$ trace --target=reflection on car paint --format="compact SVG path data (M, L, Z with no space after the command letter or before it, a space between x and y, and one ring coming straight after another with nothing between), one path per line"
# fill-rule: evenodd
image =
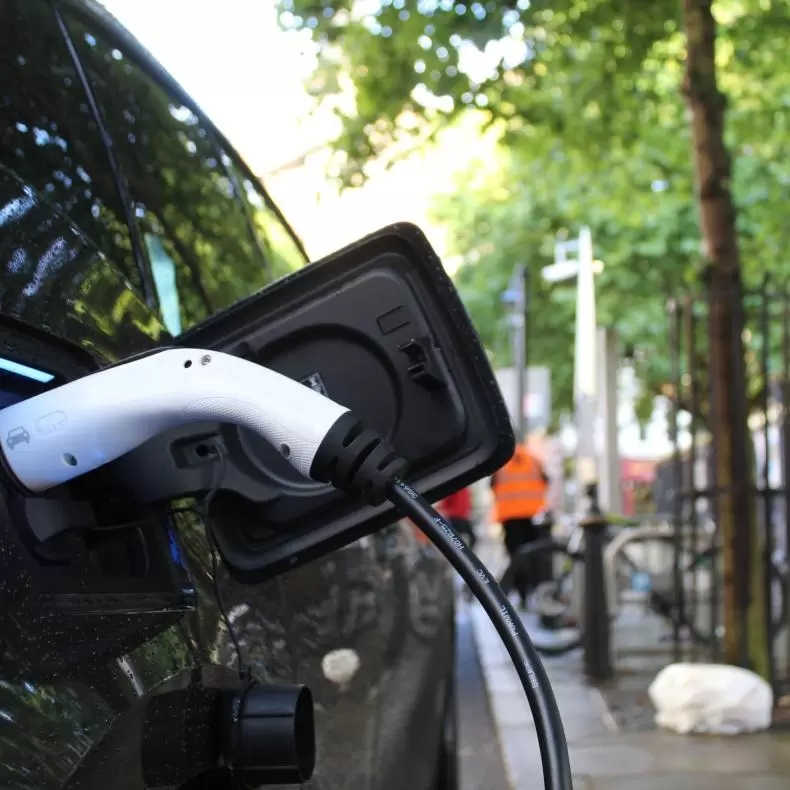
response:
M113 172L105 158L102 139L85 97L79 76L47 4L25 0L5 0L0 6L0 65L3 75L3 101L0 105L0 163L24 175L24 179L52 206L61 210L100 246L121 275L136 288L142 287L141 273L133 258L131 239ZM31 205L30 194L23 193L14 197L14 204L0 202L0 218L12 213L11 225L21 215L28 215L35 205ZM12 271L38 265L39 250L30 258L30 248L20 247L12 252ZM51 277L51 270L45 277L29 279L28 297L34 296L33 287L46 291L46 283ZM58 237L52 237L42 252L58 242ZM72 246L66 236L60 238L67 249Z
M131 288L129 283L86 237L77 231L61 216L59 220L51 207L46 207L12 172L0 165L0 207L19 206L0 229L0 243L5 264L0 276L0 314L41 328L93 353L98 359L108 362L146 350L167 336L163 326ZM50 259L45 267L41 261L42 251L54 248L59 251L56 259ZM112 322L106 318L108 313L114 316Z
M0 501L0 786L4 790L143 790L147 776L172 775L182 783L201 768L203 753L184 744L169 755L148 748L143 732L156 700L179 688L222 687L237 681L236 652L218 605L205 524L196 514L180 514L165 536L164 550L173 564L173 596L142 612L104 597L102 614L90 609L101 598L79 593L72 599L38 596L16 525ZM307 683L315 695L319 761L313 790L422 790L430 786L439 730L435 701L448 665L451 596L419 580L435 574L441 558L401 530L389 536L384 553L375 535L264 585L245 586L219 567L216 583L246 664L260 681ZM66 344L53 355L39 342L40 369L69 378L168 341L168 331L146 301L115 181L71 61L53 27L50 4L33 0L4 0L0 14L0 66L19 79L5 80L7 101L0 108L0 306L6 346L18 346L30 325ZM248 181L245 185L255 229L278 274L303 263L295 245ZM225 299L251 288L237 270L223 266L209 272ZM124 130L141 135L144 105L122 108ZM327 674L322 658L340 655L344 678L334 665ZM134 209L143 224L154 214L142 199ZM196 314L201 310L194 288L186 290ZM108 53L93 36L98 62ZM236 167L223 152L221 161L232 171ZM226 221L212 226L227 234ZM228 243L231 250L242 248L236 239ZM220 186L231 195L228 178ZM186 198L181 209L197 203ZM182 228L191 229L189 213Z
M347 648L339 648L328 653L321 659L321 666L323 673L327 680L338 685L344 685L350 682L360 668L361 660L357 651Z

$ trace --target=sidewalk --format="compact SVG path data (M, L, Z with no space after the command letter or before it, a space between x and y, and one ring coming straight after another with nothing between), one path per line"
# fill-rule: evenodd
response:
M737 737L682 736L654 731L629 733L619 731L600 694L584 682L579 651L567 656L543 659L562 712L570 751L575 790L737 790L786 790L790 785L790 733L780 732ZM500 737L500 743L512 790L533 790L542 787L540 756L532 717L524 693L506 652L482 608L475 602L469 608L482 667ZM494 572L501 560L496 544L484 536L477 548Z

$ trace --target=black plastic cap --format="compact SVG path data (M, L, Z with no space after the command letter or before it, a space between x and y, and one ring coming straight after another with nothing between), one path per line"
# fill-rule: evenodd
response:
M324 439L316 454L309 475L315 480L327 483L344 492L371 505L378 505L385 501L389 489L395 479L404 476L408 463L384 443L376 433L368 429L349 411L340 417Z
M315 765L315 735L312 693L304 686L276 686L253 683L246 688L227 697L224 708L226 740L224 752L226 761L239 786L250 789L270 785L301 785L312 777Z

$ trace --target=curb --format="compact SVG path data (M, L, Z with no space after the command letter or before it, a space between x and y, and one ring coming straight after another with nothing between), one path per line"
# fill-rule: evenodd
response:
M504 748L501 725L496 716L492 702L494 692L491 687L490 666L482 659L480 628L478 619L481 615L487 619L487 616L478 603L474 601L467 605L467 613L472 627L471 632L478 660L482 674L487 698L487 705L496 730L498 747L508 784L508 790L517 790L514 769Z

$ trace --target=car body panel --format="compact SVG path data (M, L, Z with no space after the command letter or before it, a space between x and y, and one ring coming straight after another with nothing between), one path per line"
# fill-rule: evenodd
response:
M58 575L70 552L33 560L19 527L20 499L3 477L0 522L0 787L10 790L141 790L146 787L179 787L214 764L216 756L190 727L164 751L149 735L164 726L150 701L187 689L237 685L235 649L222 608L238 640L245 664L262 681L308 683L316 701L318 764L310 787L323 790L430 790L437 757L446 677L451 665L452 588L449 573L437 551L416 540L412 527L398 525L258 587L241 585L215 564L203 520L193 512L159 519L142 534L120 532L95 551L97 576ZM136 259L118 224L98 226L98 236L75 224L74 184L88 156L93 166L83 189L99 190L110 167L89 113L68 117L83 130L10 120L0 112L0 354L67 379L170 342L171 334L145 283L151 261ZM48 2L11 0L17 23L29 38L4 47L6 58L28 58L26 48L45 47L48 72L70 82L62 97L77 89L78 72L69 67ZM58 6L120 31L94 4L73 1ZM23 173L36 151L44 158L37 183L28 182ZM36 112L37 96L25 93L15 109ZM105 196L97 210L124 217L111 196ZM105 245L104 230L121 234ZM107 503L122 513L124 503Z

